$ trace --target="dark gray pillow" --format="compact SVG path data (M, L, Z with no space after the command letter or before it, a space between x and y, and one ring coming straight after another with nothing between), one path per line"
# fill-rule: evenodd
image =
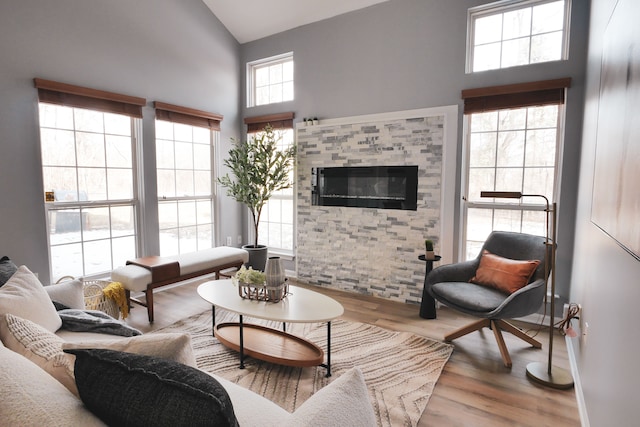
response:
M234 427L238 425L231 401L225 389L211 376L195 368L165 359L110 350L93 349L64 351L76 355L75 370L76 383L81 399L88 409L109 425L128 426L229 426Z
M7 256L3 256L0 260L0 287L4 285L13 275L17 271L17 267Z

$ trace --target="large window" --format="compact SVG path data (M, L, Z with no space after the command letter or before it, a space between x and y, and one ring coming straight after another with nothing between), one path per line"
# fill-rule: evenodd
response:
M524 197L520 199L489 199L480 197L481 191L513 191L528 194L545 196L551 201L555 200L564 109L562 104L564 87L553 89L558 95L555 101L531 102L540 105L491 108L486 111L476 111L472 108L465 112L466 172L466 190L464 199L465 259L471 259L477 256L484 241L492 230L514 231L545 236L545 224L544 199L537 197ZM535 91L525 94L522 99L532 99L537 95ZM501 89L488 88L488 94ZM491 100L486 100L485 105L491 105Z
M54 281L65 275L78 276L98 275L109 271L137 254L136 214L138 201L135 182L136 134L144 100L100 92L100 99L91 97L96 91L35 79L39 92L39 112L43 182L47 194L45 205L49 238L49 253L51 264L51 276ZM129 98L135 105L120 102L117 98ZM130 110L122 114L112 112ZM105 96L115 98L106 101Z
M214 152L213 148L218 136L220 116L198 111L156 102L156 150L160 255L167 256L215 247L214 218L213 165Z
M559 60L567 58L567 40L570 4L570 0L506 0L470 9L468 20L468 35L467 72L475 72Z
M293 71L294 67L293 56L293 52L285 54L256 61L247 64L247 74L248 98L247 103L249 107L282 102L294 100L294 76Z
M295 216L294 187L275 192L271 198L263 208L258 230L259 244L267 245L271 253L287 256L293 256L295 247ZM282 113L265 116L246 118L245 122L248 126L248 138L252 137L263 131L264 127L268 124L274 128L278 139L278 147L283 151L294 144L293 113ZM294 171L291 171L290 181L294 182ZM250 228L249 235L254 232Z

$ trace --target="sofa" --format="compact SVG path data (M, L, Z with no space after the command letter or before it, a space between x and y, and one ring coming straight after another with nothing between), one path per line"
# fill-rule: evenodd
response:
M17 267L5 256L0 261L0 380L1 387L0 410L3 425L38 426L150 425L157 426L203 425L236 426L376 426L376 420L362 373L359 369L354 368L337 378L306 401L295 412L290 413L270 401L219 376L198 369L188 334L170 333L136 334L132 328L122 336L93 332L74 332L64 329L57 307L81 310L84 302L81 281L72 281L56 285L43 286L26 266Z

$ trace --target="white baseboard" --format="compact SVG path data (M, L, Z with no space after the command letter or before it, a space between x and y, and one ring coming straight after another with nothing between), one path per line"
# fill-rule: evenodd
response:
M590 427L587 410L578 369L572 339L571 337L566 336L565 341L572 374L574 382L574 388L576 396L579 414L582 427Z

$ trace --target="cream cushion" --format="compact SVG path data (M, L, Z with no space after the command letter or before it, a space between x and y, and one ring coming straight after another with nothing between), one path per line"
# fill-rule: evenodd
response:
M0 289L0 315L10 313L18 317L30 320L39 325L52 332L56 331L61 327L62 323L61 319L57 313L53 304L43 286L35 275L25 266L20 266L16 272Z
M317 392L301 405L283 425L292 427L307 426L335 426L368 427L376 426L377 422L362 372L359 368L355 367L346 372L334 381Z
M10 314L0 317L0 338L5 346L33 362L60 382L77 396L78 394L73 371L76 356L64 352L63 349L82 348L93 348L108 349L165 358L197 368L191 345L191 338L189 334L173 333L143 335L125 338L94 340L77 343L65 343L63 339L29 320L19 318Z
M132 265L126 265L114 269L111 274L111 280L122 283L127 290L141 292L146 290L148 284L150 284L152 279L151 271L143 267Z
M6 314L0 317L0 338L5 346L34 363L64 385L68 390L78 396L78 392L73 374L73 362L62 350L63 340L44 328L28 320L20 318L11 314Z
M181 275L185 275L204 270L216 266L223 265L239 261L247 262L249 258L247 250L226 246L218 247L167 257L168 260L174 260L179 262Z
M267 399L225 379L218 376L212 375L225 389L231 399L238 422L242 427L331 427L338 426L361 427L375 427L377 423L364 378L359 368L354 367L317 392L306 401L294 412L290 413Z
M0 383L2 387L2 398L0 398L0 416L2 425L28 427L55 426L63 427L70 426L81 426L85 427L104 426L102 422L84 407L81 401L69 391L58 381L23 356L0 345Z
M197 363L192 349L191 336L185 333L160 333L156 334L142 335L126 338L95 340L82 342L62 343L62 349L105 349L158 357L175 361L192 367L197 368ZM67 356L75 359L75 356L67 354Z
M51 300L63 304L72 309L76 309L85 310L84 292L84 287L82 279L75 279L57 284L46 286L44 288Z

